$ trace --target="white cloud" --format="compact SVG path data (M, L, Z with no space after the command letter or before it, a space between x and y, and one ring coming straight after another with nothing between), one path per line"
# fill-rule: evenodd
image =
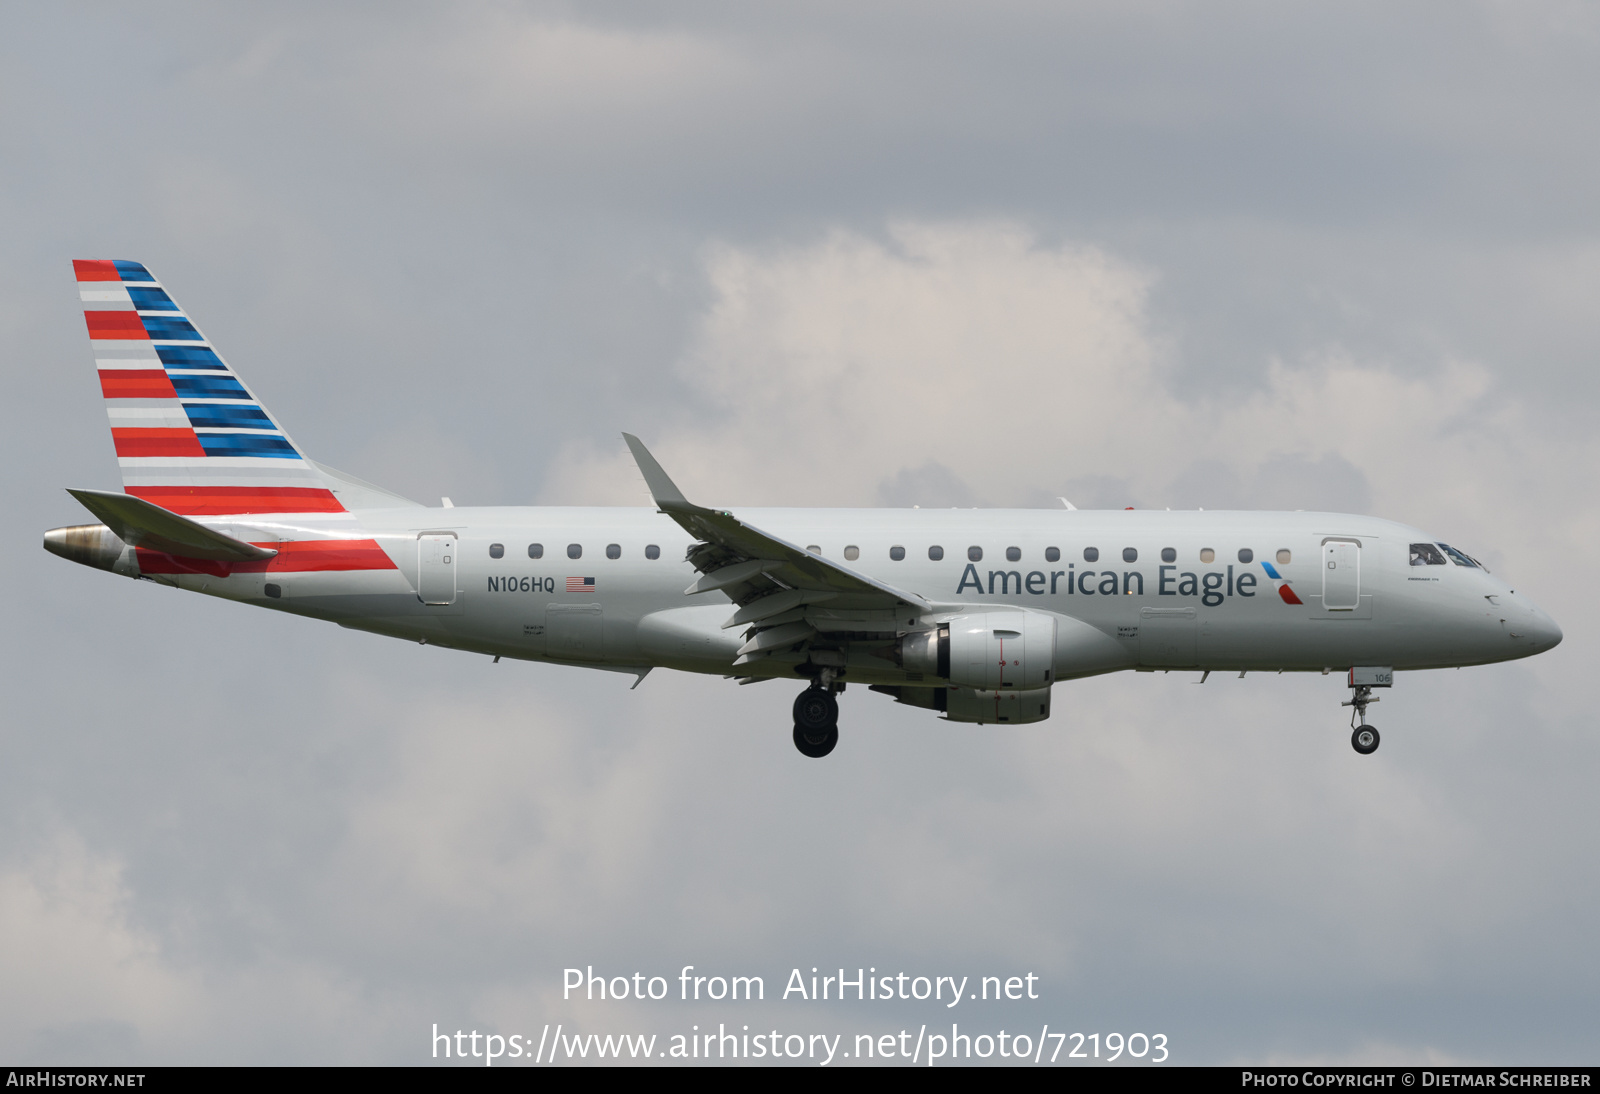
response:
M5 1055L20 1061L75 1053L74 1031L85 1030L98 1040L109 1030L124 1047L132 1047L152 1030L168 1027L194 1014L200 995L195 979L174 971L163 960L156 937L129 920L132 897L117 859L92 852L70 834L63 834L28 860L0 872L0 1010Z
M660 420L635 425L691 495L722 504L871 505L886 493L907 502L918 483L945 497L963 490L992 504L1042 504L1068 480L1110 476L1153 505L1194 506L1173 489L1198 463L1219 466L1246 482L1271 481L1275 504L1293 508L1294 483L1279 481L1285 462L1305 474L1304 496L1317 497L1319 473L1341 480L1340 497L1367 497L1378 514L1477 536L1481 551L1520 552L1519 564L1537 565L1537 543L1520 537L1521 517L1580 487L1595 442L1536 430L1530 410L1482 364L1445 358L1428 374L1402 373L1334 346L1303 361L1273 363L1260 390L1180 397L1167 379L1167 364L1182 349L1159 338L1149 308L1152 274L1098 248L1044 244L1012 222L895 223L884 241L838 230L813 243L762 249L715 246L705 260L714 300L678 370L705 409L691 422ZM549 492L628 504L641 501L642 487L620 442L604 455L574 445L551 473Z
M716 299L681 370L684 379L709 405L704 420L656 439L658 454L696 495L746 503L871 505L884 481L935 460L997 502L1016 501L1042 468L1108 463L1096 452L1126 445L1128 425L1156 386L1157 348L1142 325L1147 275L1092 248L1039 248L1025 230L1011 224L903 225L892 226L888 243L839 230L811 245L758 251L716 246L707 255L707 271ZM592 491L612 488L623 476L576 453L551 477L555 481L586 473ZM1157 430L1169 407L1155 406Z

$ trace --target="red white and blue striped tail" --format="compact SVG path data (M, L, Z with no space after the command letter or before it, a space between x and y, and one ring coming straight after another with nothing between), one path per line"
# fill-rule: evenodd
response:
M268 513L338 513L345 509L320 473L142 264L124 260L74 260L74 268L126 492L175 513L199 517Z

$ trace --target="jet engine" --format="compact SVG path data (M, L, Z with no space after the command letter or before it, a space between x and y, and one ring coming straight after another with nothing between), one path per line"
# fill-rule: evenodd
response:
M1027 691L1049 687L1053 681L1056 617L1039 613L1010 610L957 616L927 631L908 634L897 640L892 650L892 660L906 671L938 677L965 688L993 691Z

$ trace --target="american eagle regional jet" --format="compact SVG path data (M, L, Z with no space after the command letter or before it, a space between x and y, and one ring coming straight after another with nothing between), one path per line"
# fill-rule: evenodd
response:
M43 545L55 555L99 569L389 636L491 656L598 668L643 678L654 667L721 675L746 684L775 679L806 683L793 704L793 742L804 756L825 757L837 743L838 696L851 682L956 722L1022 724L1048 719L1056 683L1114 671L1340 672L1349 688L1354 750L1370 755L1380 742L1365 713L1398 670L1456 667L1530 657L1562 641L1557 623L1468 554L1412 527L1372 517L1316 512L861 509L715 509L692 503L635 436L623 434L657 507L427 507L318 463L304 453L142 264L117 259L73 263L125 489L68 491L101 522L49 530Z

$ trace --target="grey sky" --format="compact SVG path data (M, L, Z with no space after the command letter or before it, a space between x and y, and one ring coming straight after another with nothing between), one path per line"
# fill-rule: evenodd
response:
M15 582L0 676L0 1057L11 1061L408 1062L424 1058L430 1024L526 1033L548 1020L615 1032L733 1021L867 1033L939 1019L924 1007L579 1008L558 1000L563 966L673 974L682 965L765 976L772 995L793 966L1042 976L1045 998L957 1021L1168 1033L1177 1060L1594 1061L1597 998L1594 617L1600 588L1582 553L1600 529L1593 492L1600 278L1600 17L1591 5L351 5L149 5L8 6L0 15L0 311L11 416L0 474L15 526L0 555ZM403 644L119 580L44 555L38 534L86 518L61 488L118 484L68 264L74 256L144 260L316 458L431 503L633 502L642 496L617 434L639 431L694 497L725 504L984 504L1342 508L1416 522L1482 556L1557 617L1567 641L1533 663L1407 676L1373 713L1385 746L1367 761L1351 753L1335 680L1124 675L1062 686L1051 722L1010 732L946 725L851 688L840 749L824 764L802 762L786 739L791 690L658 673L630 693L626 676L505 663Z

